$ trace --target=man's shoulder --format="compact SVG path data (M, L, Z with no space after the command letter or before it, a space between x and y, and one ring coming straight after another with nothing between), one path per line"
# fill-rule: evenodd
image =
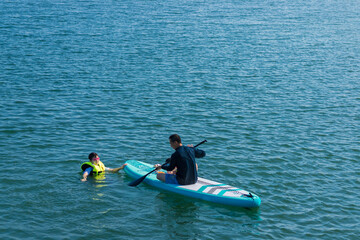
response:
M175 159L180 157L181 156L181 152L183 152L183 149L177 148L173 154L171 156L172 159Z

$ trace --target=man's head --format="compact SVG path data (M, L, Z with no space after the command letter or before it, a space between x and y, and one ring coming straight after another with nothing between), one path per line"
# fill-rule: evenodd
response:
M170 144L173 149L175 149L182 145L180 136L176 134L174 134L170 136L169 139Z

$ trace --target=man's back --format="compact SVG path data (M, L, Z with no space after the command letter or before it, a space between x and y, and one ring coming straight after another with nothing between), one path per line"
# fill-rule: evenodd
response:
M172 154L169 168L171 168L176 165L177 169L176 176L178 183L182 185L193 184L197 182L197 171L195 157L200 158L205 156L205 151L190 147L181 146L176 149L175 153Z

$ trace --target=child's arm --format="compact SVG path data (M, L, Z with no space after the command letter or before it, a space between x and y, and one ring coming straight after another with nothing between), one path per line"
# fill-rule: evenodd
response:
M110 168L106 168L107 171L115 173L115 172L119 172L119 170L121 170L128 164L123 164L121 167L112 169Z
M87 178L91 171L92 171L92 167L90 167L86 169L83 173L83 178L80 180L84 182L85 181L87 181Z

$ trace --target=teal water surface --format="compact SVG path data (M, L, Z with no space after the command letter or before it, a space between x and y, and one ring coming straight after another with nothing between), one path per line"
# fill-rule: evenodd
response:
M360 12L359 1L289 1L182 0L178 1L111 0L8 1L0 1L0 145L2 174L0 178L0 239L286 239L357 239L360 234L360 180ZM168 136L174 133L181 134L184 144L195 144L205 139L209 141L201 147L208 155L199 161L199 176L255 192L262 200L261 208L253 210L222 206L167 193L142 184L135 188L127 186L131 179L122 172L81 183L80 165L91 151L97 152L107 167L118 167L130 159L162 164L173 152L168 143Z

